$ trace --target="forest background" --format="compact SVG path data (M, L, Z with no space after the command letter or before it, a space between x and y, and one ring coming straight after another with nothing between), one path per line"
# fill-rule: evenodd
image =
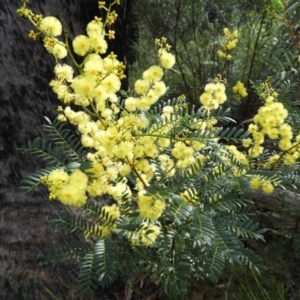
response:
M295 132L299 131L298 95L299 69L299 26L300 4L296 1L253 1L249 4L242 1L179 1L142 1L123 2L120 8L118 28L119 35L111 47L128 67L128 82L123 84L125 91L138 78L138 74L155 60L155 49L151 54L153 40L164 35L171 44L177 60L176 71L167 78L170 99L184 93L190 103L195 103L204 88L205 84L219 74L231 82L241 81L245 83L248 94L244 99L237 101L233 93L229 97L229 105L232 109L232 117L240 125L252 118L261 104L253 85L262 83L268 78L290 113L289 121ZM34 52L26 36L30 29L29 25L17 18L15 11L21 4L17 1L4 1L0 4L1 22L1 56L2 62L0 92L2 108L0 112L1 122L1 149L0 248L0 286L3 299L51 299L55 297L66 300L66 290L76 291L76 264L59 265L54 269L49 266L44 267L36 257L50 245L71 241L75 238L50 223L56 209L65 209L57 203L50 205L44 192L36 192L26 195L17 189L22 178L30 171L39 166L39 162L20 154L16 148L25 146L28 140L40 134L40 125L44 123L43 115L54 118L57 102L48 84L52 76L52 62L47 60L42 45L34 43ZM261 196L260 202L253 206L253 216L261 221L261 226L269 228L265 244L248 243L264 258L269 269L268 276L255 277L247 275L245 281L239 279L249 273L245 270L228 270L229 276L222 278L219 285L203 284L201 297L229 297L239 299L272 299L283 297L287 299L297 299L299 292L297 267L299 263L298 236L299 215L297 202L288 203L293 207L286 207L285 202ZM86 23L94 17L97 5L94 0L86 0L78 3L74 1L43 3L32 1L31 8L46 15L54 15L63 20L71 35L84 31ZM216 54L224 35L222 30L226 27L239 30L239 42L233 52L231 60L223 60ZM292 189L293 199L297 198L297 190ZM145 294L154 292L146 289Z

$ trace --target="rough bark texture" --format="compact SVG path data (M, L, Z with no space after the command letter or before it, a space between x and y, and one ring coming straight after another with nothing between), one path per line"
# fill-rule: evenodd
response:
M280 230L292 232L298 232L299 228L300 216L300 205L299 200L300 196L299 191L295 190L288 190L277 189L271 194L266 194L261 191L257 191L251 194L251 199L253 200L257 219L261 225L262 228L267 228L270 230Z
M0 262L0 299L10 300L37 299L55 299L50 294L49 290L59 299L79 299L75 280L77 273L76 266L72 264L60 265L56 268L42 266L39 256L48 245L59 244L75 239L59 228L53 227L50 221L56 211L64 208L57 203L49 203L46 195L43 191L26 194L18 188L23 177L41 166L39 162L32 157L25 156L17 151L17 147L25 147L28 140L40 135L44 116L54 119L57 101L48 84L52 78L54 62L52 57L47 53L40 42L34 42L28 39L27 34L32 27L28 20L21 19L16 15L15 10L22 5L20 0L0 0L0 100L1 104L0 113ZM53 15L59 18L68 30L71 38L76 34L83 33L86 25L98 12L96 0L32 0L29 4L32 11L46 15ZM117 41L116 52L124 59L128 48ZM124 13L123 18L128 19L125 0L120 11ZM125 25L126 30L119 38L126 40L128 36L128 29Z

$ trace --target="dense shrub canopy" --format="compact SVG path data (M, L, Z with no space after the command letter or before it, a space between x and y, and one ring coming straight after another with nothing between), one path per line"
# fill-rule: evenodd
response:
M45 48L55 59L54 78L49 83L62 105L58 107L58 118L52 122L48 119L44 129L50 140L38 138L29 143L24 152L37 155L47 162L47 167L36 171L23 180L23 188L28 191L44 184L49 190L49 199L80 209L69 214L58 215L57 220L72 232L84 237L87 242L55 249L47 260L52 263L56 257L81 259L79 280L81 293L88 295L99 285L104 286L110 285L121 277L125 286L131 290L136 278L145 278L160 287L160 293L166 297L179 299L192 292L194 282L208 279L216 283L227 265L245 265L256 271L264 269L261 259L242 242L248 238L263 240L263 231L249 216L249 196L254 191L260 190L271 195L276 188L299 183L297 168L300 154L300 137L293 116L284 105L289 106L298 71L275 71L266 53L272 53L285 68L291 64L298 66L298 46L291 20L297 5L289 7L286 2L243 4L238 2L229 4L188 1L157 1L151 14L142 11L154 3L141 1L136 4L137 15L144 13L148 18L139 21L140 41L136 47L137 62L128 68L132 87L126 91L121 89L126 67L114 52L108 52L108 41L115 38L114 24L119 16L113 8L121 2L116 0L108 5L103 1L99 1L99 8L107 12L103 18L96 17L86 25L86 33L79 33L71 42L57 17L38 15L26 7L26 0L17 13L31 21L35 28L28 34L34 41L42 34ZM282 29L287 21L290 34L279 39L277 35ZM150 50L149 42L154 32L164 37L155 37L153 57ZM288 47L273 53L280 43L287 43ZM65 121L76 127L76 133L66 127ZM143 54L146 50L149 54L146 60ZM238 13L241 9L243 20Z

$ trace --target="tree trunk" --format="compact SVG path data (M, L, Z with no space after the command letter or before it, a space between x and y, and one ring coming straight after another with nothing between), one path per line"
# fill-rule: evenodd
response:
M0 133L0 299L10 300L35 299L78 299L78 289L76 285L77 267L75 263L61 264L56 268L42 266L39 256L50 245L74 241L74 237L59 228L53 227L50 221L53 217L55 211L64 209L59 203L48 202L45 190L26 194L18 188L21 179L31 172L41 167L40 162L32 157L25 156L17 151L17 147L26 147L27 141L40 135L44 115L54 120L55 114L55 108L59 104L47 83L53 78L54 59L45 51L41 42L29 40L27 36L32 27L29 21L19 18L14 11L22 5L21 0L1 0L0 5L0 55L1 59L0 78L0 99L1 103L0 114L1 126ZM34 12L58 17L68 31L70 38L74 38L75 34L83 34L87 23L99 12L97 8L98 0L54 0L48 1L30 1L29 6ZM128 24L122 24L122 20L128 22L128 11L127 1L123 1L122 5L118 12L123 19L115 25L122 30L117 38L122 40L114 41L120 60L124 60L128 55L128 38L130 29Z

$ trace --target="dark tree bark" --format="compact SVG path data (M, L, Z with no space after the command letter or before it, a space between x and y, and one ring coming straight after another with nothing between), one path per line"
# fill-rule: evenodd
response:
M52 57L46 52L41 42L34 42L28 39L27 34L32 28L28 20L20 19L15 12L21 5L21 0L0 0L0 7L0 122L0 270L0 299L10 300L35 299L53 299L50 292L60 299L77 299L78 290L76 285L77 269L74 263L60 265L56 268L42 266L39 256L47 247L54 244L58 245L75 239L60 228L52 226L50 221L53 217L55 211L64 209L60 204L48 202L46 193L42 191L26 194L18 188L21 179L29 173L41 167L40 162L17 151L17 147L26 147L27 141L40 135L44 116L54 119L56 114L55 109L58 103L47 83L52 79L54 62ZM41 0L29 2L30 7L34 12L58 17L68 31L71 39L77 34L84 33L86 24L99 12L97 8L98 0ZM129 45L128 41L129 27L121 21L115 26L123 30L117 38L124 42L115 41L115 48L120 60L126 60ZM128 23L127 1L123 1L118 13Z

